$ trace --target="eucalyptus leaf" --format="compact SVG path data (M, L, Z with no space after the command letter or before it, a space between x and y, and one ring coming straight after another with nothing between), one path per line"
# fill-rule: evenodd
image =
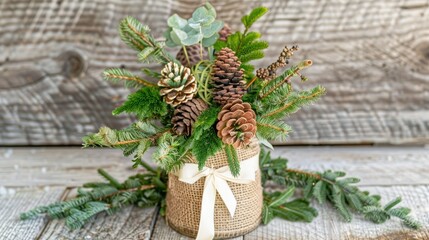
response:
M202 41L203 48L204 47L209 47L214 45L218 39L220 34L216 33L215 34L208 38L204 38Z
M192 35L185 39L181 41L182 44L186 46L188 46L196 44L202 40L203 39L203 35L201 34L195 34L197 35Z
M205 4L205 6L208 12L208 14L214 18L216 18L217 15L216 12L215 8L208 2Z
M176 14L175 14L170 17L169 17L167 22L169 27L181 29L186 26L187 22L188 21L182 18Z
M192 19L197 22L201 22L209 15L208 10L204 7L200 7L198 8L194 11L192 15Z
M171 36L172 28L168 28L170 29L167 29L167 31L165 31L163 35L165 38L165 45L169 47L174 47L178 45L173 41Z
M201 31L204 37L204 38L208 38L212 36L216 33L220 31L221 30L223 26L223 22L218 20L217 20L210 24L211 25L201 27Z
M206 18L205 18L201 20L201 24L202 26L206 26L212 24L215 20L215 18L209 15L207 15Z
M198 30L202 29L201 28L201 23L193 21L192 19L188 20L188 25L186 25L193 29Z
M173 31L180 40L183 41L183 40L188 38L188 34L185 32L179 29L175 28L173 28Z

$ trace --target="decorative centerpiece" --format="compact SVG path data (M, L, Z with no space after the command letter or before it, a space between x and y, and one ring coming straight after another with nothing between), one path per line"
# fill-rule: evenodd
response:
M226 238L245 234L257 227L261 222L266 224L275 216L292 221L310 221L317 216L317 211L311 207L308 200L314 198L320 203L331 202L347 222L351 220L353 211L364 215L370 221L381 223L394 216L400 218L409 227L418 228L419 224L409 216L409 208L395 207L400 201L399 197L382 207L379 197L360 190L352 184L359 182L358 178L344 178L344 173L330 170L320 173L287 168L287 160L282 158L273 159L263 148L272 148L269 140L284 139L292 129L282 120L303 106L313 102L326 92L321 86L299 91L292 86L294 76L304 82L308 79L301 74L302 70L312 65L312 60L304 60L286 68L298 47L294 46L281 48L278 59L267 67L256 69L250 62L263 58L268 43L260 39L262 34L251 30L253 24L267 12L266 8L258 7L242 18L243 30L234 32L229 26L216 19L216 11L208 2L194 11L191 18L185 19L175 14L168 18L168 28L161 42L150 34L150 28L130 16L120 22L120 37L127 45L138 52L138 60L145 63L154 62L162 65L161 72L142 67L143 78L122 68L111 68L104 71L104 79L115 82L123 81L127 87L136 89L121 106L112 111L114 115L125 113L134 114L137 120L129 127L119 130L102 127L98 133L88 135L83 139L84 147L105 147L122 149L125 156L133 156L133 167L144 167L147 171L130 177L122 184L100 168L99 173L107 179L108 183L89 183L80 188L76 199L37 208L21 215L23 220L45 213L54 218L66 217L66 224L71 228L79 228L94 215L103 212L112 213L125 206L135 204L141 207L159 205L161 213L172 228L181 233L199 239ZM156 146L152 157L159 167L155 168L141 159L150 146ZM282 191L274 191L265 186L268 182L283 186ZM290 200L296 187L304 188L301 197ZM175 58L165 47L181 47Z

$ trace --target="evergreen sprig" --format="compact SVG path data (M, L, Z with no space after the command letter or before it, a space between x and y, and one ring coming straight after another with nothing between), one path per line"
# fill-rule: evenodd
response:
M285 140L287 136L292 130L292 128L281 120L274 119L268 118L257 117L257 128L258 136L261 138L268 140Z
M264 203L263 207L262 220L263 224L267 224L275 217L279 217L286 220L291 221L298 221L311 222L318 215L317 210L310 206L310 204L307 200L303 199L295 199L291 201L287 201L294 195L295 187L291 186L281 192L267 193L266 191L264 194Z
M81 227L96 215L102 212L112 214L120 209L130 205L135 205L143 207L161 204L165 201L166 187L164 183L168 180L165 172L160 169L154 171L150 170L149 172L132 176L122 183L119 182L105 171L100 169L99 174L109 182L101 182L84 184L85 190L81 188L78 191L77 197L70 200L52 204L45 206L41 206L21 214L20 217L23 220L35 218L41 215L47 215L52 218L65 218L65 223L68 228L72 229L76 229Z
M141 160L141 158L150 146L154 144L159 136L166 130L157 126L153 123L149 122L143 122L139 121L126 128L120 130L116 130L106 127L100 128L99 132L85 136L82 140L84 148L93 147L105 147L121 149L126 157L135 154L132 161L134 162L133 167L135 168L144 164Z
M293 113L297 112L302 106L308 105L317 101L320 97L324 95L326 91L324 87L320 86L317 86L309 90L304 90L302 91L289 93L283 103L278 102L278 104L270 103L272 104L262 104L262 108L257 109L258 113L260 113L261 118L280 119Z
M155 84L138 76L137 76L126 70L122 68L109 68L103 71L103 77L105 80L113 82L113 83L124 82L125 87L132 88L137 88L145 86L155 86Z
M383 223L393 217L399 218L408 227L416 229L420 227L420 223L409 216L410 209L403 207L395 207L401 202L401 198L396 198L384 206L380 204L381 197L377 195L370 195L369 192L361 190L353 184L359 182L359 178L345 177L345 172L328 170L321 173L287 168L287 159L279 157L274 159L270 157L270 152L261 151L260 162L263 184L271 181L284 186L295 186L303 189L304 199L315 199L321 204L328 202L332 204L340 215L348 222L352 220L352 213L360 214L370 221L377 223Z
M184 158L188 152L189 149L184 149L183 146L185 146L186 140L181 136L173 136L170 132L166 132L158 139L157 144L157 148L153 154L154 160L164 169L168 172L179 170L184 163Z
M245 77L249 80L254 77L253 71L255 69L253 65L249 64L250 61L261 59L265 56L263 51L269 46L268 42L260 40L261 34L257 32L249 32L249 30L254 23L266 13L268 9L264 7L257 7L250 12L249 15L245 15L242 19L242 22L245 28L243 32L238 31L228 36L227 41L217 41L214 46L216 51L218 51L223 48L227 47L234 51L236 56L238 57L241 62L241 68L243 68L245 73Z
M136 115L139 119L144 120L163 117L169 113L168 108L170 107L163 100L161 95L159 93L159 89L156 87L144 87L138 91L129 95L127 100L119 107L112 111L113 115L118 115L122 113L131 113Z
M121 39L130 47L135 50L139 52L138 57L139 61L147 62L154 61L165 64L169 62L177 62L177 60L170 55L164 48L164 43L156 41L154 37L150 33L150 29L148 26L141 23L135 18L130 16L123 19L120 23L119 30Z
M212 106L200 114L197 120L194 124L193 131L190 140L188 140L192 142L192 153L197 160L200 171L204 167L206 162L208 158L218 152L222 147L222 143L220 139L217 135L214 127L220 108L216 106Z

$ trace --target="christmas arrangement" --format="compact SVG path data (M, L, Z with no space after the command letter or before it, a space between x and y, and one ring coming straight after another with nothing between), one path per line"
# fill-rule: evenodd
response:
M123 82L126 87L136 89L121 106L112 111L114 115L127 113L135 116L137 120L130 126L119 130L103 127L96 133L86 136L83 140L84 147L104 147L121 149L125 156L132 156L133 167L143 167L146 171L129 177L126 181L120 182L103 170L98 173L108 181L88 183L79 188L77 198L37 208L20 215L22 219L29 219L45 214L53 218L65 218L66 225L72 229L81 227L95 215L102 212L112 214L122 208L132 204L142 207L157 205L171 227L184 234L202 239L237 236L251 231L261 223L268 224L275 216L291 221L311 222L317 215L316 209L311 206L312 202L331 204L346 221L351 221L353 214L360 214L373 223L382 223L394 217L401 219L406 226L416 229L421 225L409 216L410 209L397 206L402 199L397 198L382 206L380 197L361 190L355 185L360 179L345 176L344 172L328 170L324 172L315 172L288 168L286 158L272 158L266 149L272 149L270 140L284 140L292 129L282 119L316 100L326 92L322 86L299 91L292 87L296 77L304 83L307 79L301 72L312 65L312 60L304 60L290 65L291 58L298 50L297 46L281 48L277 61L267 66L256 70L252 62L264 58L264 50L270 46L262 40L259 32L252 30L252 25L268 11L265 7L258 7L242 18L243 31L234 31L226 24L216 18L216 10L207 3L194 11L191 18L185 19L175 14L168 18L168 27L161 41L151 35L149 27L129 16L120 22L120 37L130 47L137 51L138 60L144 63L159 63L162 67L161 71L142 67L142 77L121 68L106 69L103 75L106 80L114 82ZM143 161L143 155L152 146L156 147L152 157L158 167ZM174 58L166 49L175 47L181 48Z

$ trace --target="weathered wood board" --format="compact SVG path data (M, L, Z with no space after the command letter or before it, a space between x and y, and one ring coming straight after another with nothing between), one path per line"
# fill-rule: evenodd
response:
M17 187L29 187L58 186L77 187L87 182L104 180L97 173L98 168L104 169L120 180L126 179L130 175L139 171L131 169L131 163L129 159L123 156L120 150L100 149L82 149L75 147L46 147L44 148L0 148L0 186ZM428 172L429 168L429 149L418 147L403 147L399 149L391 147L276 147L272 154L274 156L280 155L289 159L289 167L307 169L317 171L328 169L341 170L345 171L351 176L362 178L361 186L377 186L399 184L418 185L429 184ZM152 148L145 156L145 160L150 163Z
M35 188L31 189L19 188L7 188L0 185L0 239L5 240L24 240L35 239L43 230L48 222L48 218L41 218L25 221L19 221L19 215L20 213L31 209L40 205L44 205L59 201L62 197L65 190L65 187L43 188Z
M27 221L18 221L18 214L39 205L50 203L73 196L75 188L83 182L101 180L95 173L97 167L104 167L115 177L123 179L134 172L126 168L130 165L117 151L92 149L84 150L77 148L18 148L0 148L0 239L10 240L23 239L189 239L171 230L157 213L155 208L143 209L130 207L113 216L99 215L81 230L70 231L64 225L64 221L43 218ZM416 218L424 225L420 231L412 231L405 228L396 219L381 225L375 225L357 217L350 223L343 222L331 207L313 204L319 211L319 217L311 223L294 223L277 219L266 226L262 226L251 233L236 239L288 239L331 240L402 239L425 240L429 238L429 185L427 173L429 169L429 149L421 147L279 147L273 152L274 156L283 156L289 158L289 166L315 170L333 169L344 170L351 176L362 178L360 185L371 192L380 194L383 198L383 203L398 196L403 196L403 205L411 208ZM30 190L25 186L33 186ZM40 171L44 166L46 171Z
M314 107L310 107L287 120L294 130L288 143L429 143L429 3L425 0L399 1L395 0L307 1L269 0L262 3L272 10L255 28L261 30L265 39L272 43L265 60L259 65L266 65L273 60L284 45L299 44L302 50L296 56L296 60L312 58L316 65L305 73L312 81L301 85L306 88L322 83L328 90L328 94ZM119 40L117 28L119 20L127 15L135 16L150 26L156 36L161 36L168 16L175 12L187 17L201 1L134 0L130 1L111 0L81 1L35 0L29 1L14 0L1 2L0 8L0 144L16 145L39 144L79 144L81 137L103 125L119 128L131 123L129 116L111 117L111 110L122 102L128 91L121 86L114 86L101 80L100 74L105 67L121 67L137 72L142 65L136 62L136 53L129 49ZM219 17L236 29L240 28L240 17L262 1L231 0L227 1L215 0L211 2L218 8Z
M76 187L88 182L104 180L97 173L98 168L104 169L120 180L124 180L130 175L140 171L131 168L131 161L122 155L121 150L103 149L82 149L75 147L47 147L43 148L0 148L0 186L21 187L59 186ZM289 167L307 169L315 171L330 169L345 171L351 176L362 178L361 186L378 186L400 184L429 184L428 174L429 170L429 149L418 147L404 147L399 149L394 147L279 147L274 150L272 156L282 156L289 159ZM146 162L151 163L151 156L152 148L145 156Z

